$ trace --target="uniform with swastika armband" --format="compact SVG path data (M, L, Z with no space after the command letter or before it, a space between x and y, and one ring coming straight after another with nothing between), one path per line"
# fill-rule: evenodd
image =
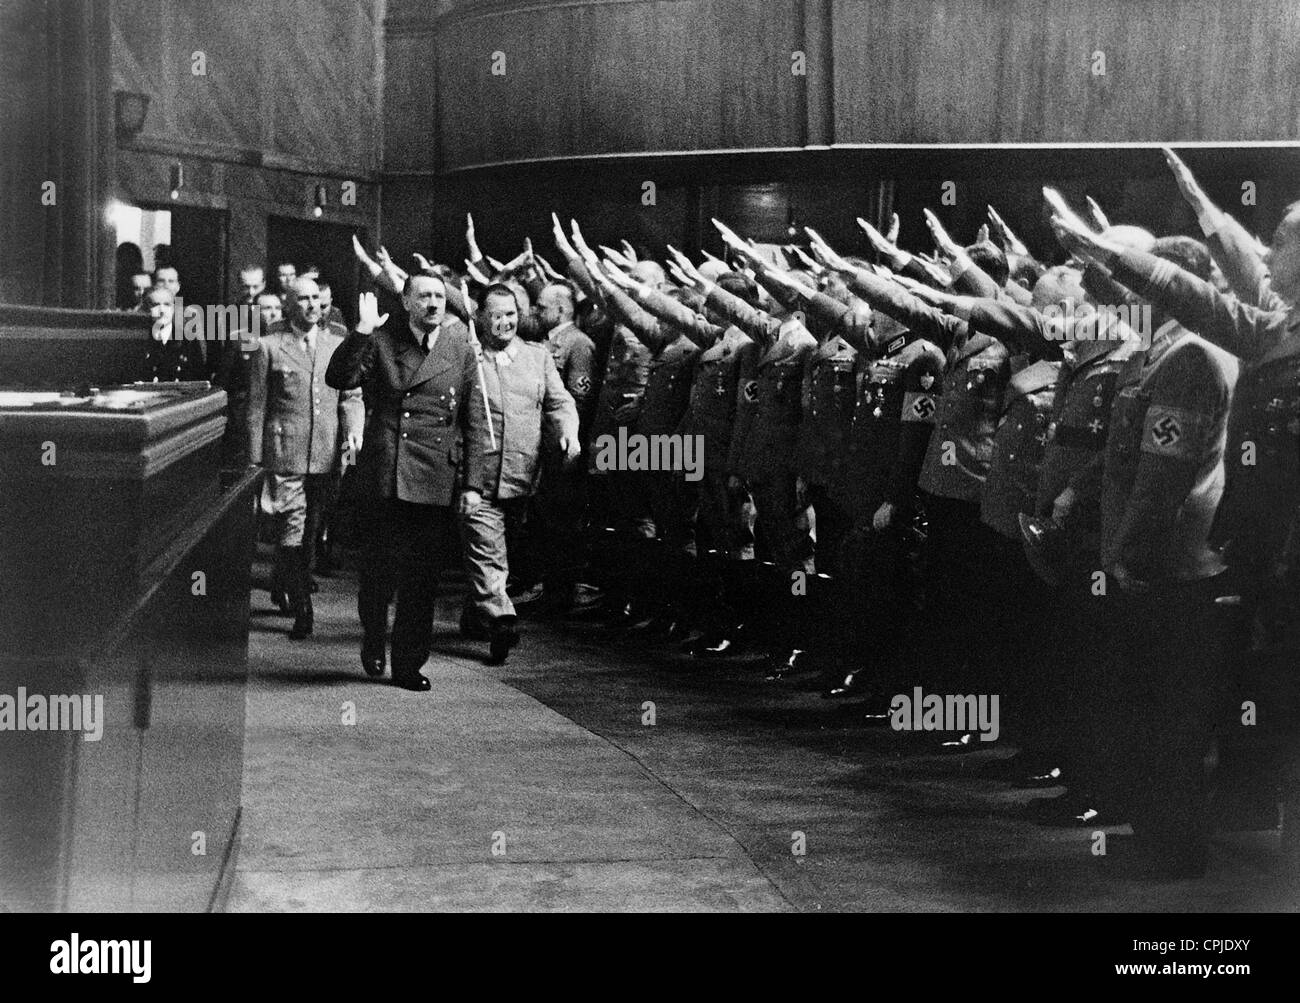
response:
M566 321L549 332L546 343L566 388L574 400L584 431L586 426L595 389L594 354L595 350L592 340L571 321Z
M856 523L869 522L881 503L888 500L903 508L911 505L941 398L944 362L942 351L933 343L904 331L886 345L884 354L859 375L852 426L849 433L843 479L832 487L838 501L850 508Z
M1112 428L1106 451L1102 497L1102 563L1107 567L1120 562L1144 579L1188 581L1219 573L1224 565L1209 544L1211 526L1223 488L1227 412L1232 388L1218 350L1171 321L1157 332L1138 382L1121 391L1114 406Z
M805 368L803 388L803 416L798 445L798 470L809 484L825 486L839 479L843 462L845 441L852 419L857 351L841 337L832 337L810 354Z

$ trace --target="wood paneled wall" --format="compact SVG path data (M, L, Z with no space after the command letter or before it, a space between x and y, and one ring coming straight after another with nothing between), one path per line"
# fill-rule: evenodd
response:
M152 104L138 145L248 161L258 156L271 166L368 178L378 169L381 148L380 91L382 0L134 0L113 3L112 48L114 87L150 95ZM203 53L205 75L194 75L195 53Z
M495 0L427 4L395 0L387 31L386 171L448 171L516 161L621 154L893 143L938 143L1300 140L1300 5L1291 0L1085 0L1049 4L1042 0ZM791 73L794 52L805 53L806 76ZM505 75L492 74L494 53L505 57Z

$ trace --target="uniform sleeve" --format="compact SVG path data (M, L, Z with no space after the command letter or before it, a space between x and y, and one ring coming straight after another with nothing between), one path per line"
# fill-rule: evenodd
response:
M249 463L261 465L269 363L269 351L264 341L259 341L257 348L249 357L248 368L248 396L245 422L249 446Z
M567 360L566 388L573 398L580 413L585 412L596 385L595 360L595 349L592 340L584 335L574 339L570 343Z
M574 399L565 387L551 356L548 351L544 355L544 377L545 381L543 405L543 411L546 423L557 439L566 438L575 442L578 437L578 412Z
M671 297L654 289L648 289L642 301L644 307L651 313L675 327L699 347L703 349L710 347L724 335L725 329L710 322L705 318Z
M927 350L910 364L903 377L903 396L897 457L892 469L887 487L887 500L901 511L911 507L925 457L933 431L938 398L941 391L944 361L937 350Z
M480 378L478 347L471 344L467 348L462 365L461 385L462 389L460 423L463 436L463 460L462 481L465 488L483 494L486 477L486 458L488 447L488 402L483 391L483 382Z
M734 474L739 466L747 436L752 425L757 389L757 365L760 348L757 343L750 343L741 350L736 391L736 408L727 464L727 471Z
M1265 310L1220 293L1214 287L1170 262L1142 252L1129 250L1115 257L1110 270L1117 280L1145 299L1159 306L1189 329L1244 360L1255 360L1264 355L1286 337L1290 314L1284 310Z
M781 322L770 314L751 306L742 299L720 288L715 285L709 292L706 303L727 318L730 322L753 338L765 350L772 345L779 336Z
M920 336L935 343L945 350L958 337L969 329L966 321L949 315L930 305L893 283L885 280L864 269L859 269L848 279L850 288L875 308L892 317Z
M469 313L470 307L460 289L452 285L444 283L446 292L446 310L464 323L469 324Z
M1139 459L1133 486L1117 531L1110 538L1102 563L1108 567L1127 558L1176 520L1177 514L1195 482L1201 466L1215 448L1227 405L1228 387L1216 363L1200 346L1190 345L1180 349L1158 369L1150 387L1151 398L1142 431ZM1137 564L1146 563L1140 553Z
M334 389L342 391L361 387L366 381L372 369L375 349L374 334L363 334L354 330L334 352L327 367L325 377L327 385Z
M1013 349L1013 353L1024 353L1035 359L1044 357L1048 352L1047 346L1062 343L1069 335L1067 323L1063 320L1055 320L1032 308L1005 301L979 299L972 302L968 310L970 323L975 330L991 335Z
M1228 214L1223 213L1221 223L1207 241L1212 255L1227 279L1230 287L1244 302L1269 311L1285 309L1285 304L1272 289L1269 272L1256 248L1254 240L1241 224Z
M678 335L646 310L622 289L613 285L606 287L606 301L616 317L622 320L635 337L653 353L657 354L677 339Z
M798 301L808 314L817 318L825 329L841 336L858 351L871 354L869 339L872 319L861 312L819 291L812 296L800 296Z
M959 291L968 295L993 299L1000 298L1003 290L980 266L967 258L966 267L954 278L954 285Z

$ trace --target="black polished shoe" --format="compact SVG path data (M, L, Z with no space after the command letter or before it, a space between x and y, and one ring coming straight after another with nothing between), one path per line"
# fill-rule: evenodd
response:
M797 675L820 671L817 659L809 652L803 649L792 649L782 657L775 654L769 661L767 670L764 677L766 681L779 681Z
M307 604L297 615L288 636L290 640L302 640L312 635L314 627L314 618L311 606Z
M270 592L270 597L272 604L276 607L279 614L283 616L289 616L294 614L287 594L283 589L277 588L272 588Z
M430 681L419 672L415 671L410 673L394 674L392 682L396 686L407 690L419 692L428 691L431 687Z
M386 662L385 648L383 644L371 646L363 643L361 654L361 663L368 677L377 678L385 674Z
M843 676L840 681L823 692L823 697L827 699L845 699L851 697L857 697L865 695L867 688L867 682L866 673L860 672L851 672Z
M489 651L491 664L500 664L504 663L511 649L519 643L520 636L514 625L514 617L501 617L492 626Z

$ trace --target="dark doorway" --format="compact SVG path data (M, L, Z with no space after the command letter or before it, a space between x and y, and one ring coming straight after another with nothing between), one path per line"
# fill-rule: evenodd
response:
M359 268L352 250L352 237L355 232L365 244L367 235L364 229L348 225L269 216L267 231L267 276L269 284L273 284L278 263L293 262L301 273L303 266L314 263L320 267L323 278L329 281L333 295L333 302L343 313L350 329L355 323L359 290Z

